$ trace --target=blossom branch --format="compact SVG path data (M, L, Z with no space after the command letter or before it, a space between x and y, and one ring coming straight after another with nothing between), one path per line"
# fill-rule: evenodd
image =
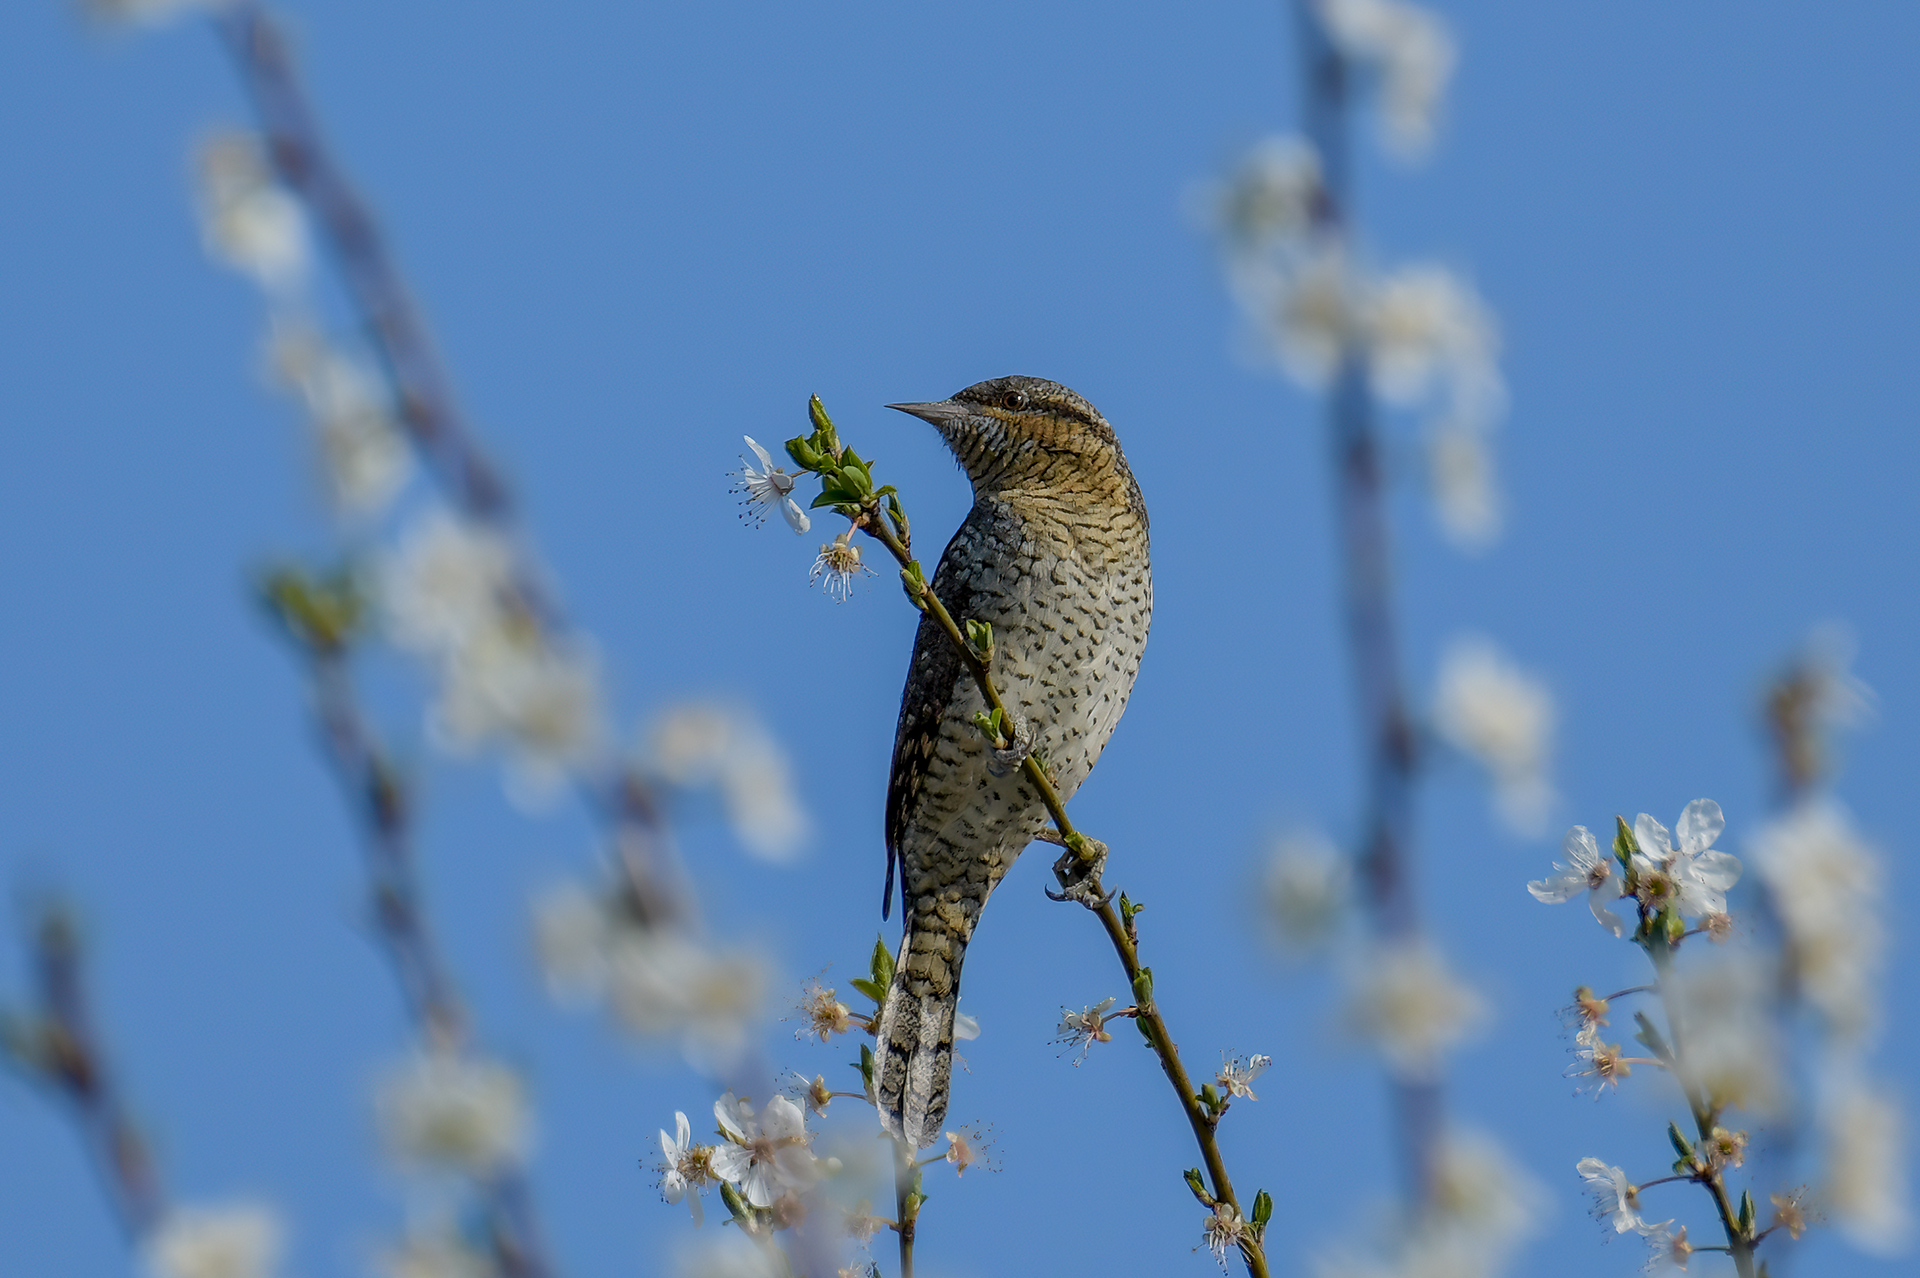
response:
M150 1236L166 1215L167 1198L147 1145L133 1121L100 1046L87 995L81 942L72 917L59 905L43 905L33 923L32 965L38 1006L29 1017L8 1016L0 1027L6 1052L22 1072L61 1095L71 1107L105 1184L116 1214L129 1238Z
M1038 792L1066 852L1053 867L1066 899L1078 900L1097 916L1121 964L1136 1002L1133 1018L1175 1092L1201 1152L1214 1200L1230 1211L1235 1242L1252 1278L1266 1278L1268 1271L1261 1238L1270 1204L1262 1193L1251 1219L1242 1211L1215 1135L1220 1110L1208 1106L1195 1088L1154 996L1152 970L1139 960L1136 920L1113 907L1114 892L1102 891L1101 876L1107 853L1106 845L1080 831L1069 816L1043 761L1029 752L1020 764L1023 778ZM823 502L838 493L845 499L827 502L885 547L898 564L909 599L936 622L959 653L989 709L978 721L997 749L1012 747L1011 718L990 670L990 634L986 646L974 642L938 596L910 552L908 522L892 487L874 489L864 464L844 465L835 430L817 396L809 403L816 435L788 446L796 461L823 477ZM903 1217L903 1246L911 1229Z
M1380 447L1365 344L1348 335L1342 342L1326 411L1335 473L1348 642L1367 757L1364 849L1358 862L1376 932L1385 943L1409 943L1421 932L1412 876L1413 800L1418 762L1417 736L1402 677L1392 592L1391 543ZM1297 8L1303 65L1303 126L1321 165L1321 194L1312 211L1317 231L1337 243L1350 236L1349 129L1353 67L1329 35L1312 0L1299 0ZM1438 1080L1394 1077L1391 1086L1405 1176L1413 1202L1428 1202L1442 1120L1442 1098Z

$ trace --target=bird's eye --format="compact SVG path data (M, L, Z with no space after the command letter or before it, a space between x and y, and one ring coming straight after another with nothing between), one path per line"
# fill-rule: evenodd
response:
M1013 411L1018 411L1027 407L1027 397L1021 392L1016 390L1008 392L1002 396L1001 402L1004 408Z

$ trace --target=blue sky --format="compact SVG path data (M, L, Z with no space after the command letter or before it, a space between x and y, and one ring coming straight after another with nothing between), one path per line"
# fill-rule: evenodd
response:
M724 484L742 435L796 434L816 390L937 539L965 513L965 485L920 423L879 409L1013 371L1057 378L1087 395L1117 427L1153 511L1156 625L1131 711L1075 813L1115 845L1113 881L1139 896L1160 998L1191 1060L1256 1050L1276 1057L1259 1104L1234 1107L1225 1139L1238 1176L1275 1193L1279 1273L1361 1229L1391 1177L1376 1073L1333 1037L1327 972L1282 969L1262 951L1242 900L1263 837L1294 820L1351 829L1357 757L1338 633L1325 454L1316 405L1242 356L1245 342L1187 194L1295 114L1288 28L1281 5L654 6L338 3L287 10L338 149L380 209L478 429L511 474L570 609L602 642L624 721L689 691L753 698L794 752L825 835L794 870L748 868L718 829L695 826L687 847L718 926L763 938L791 978L860 961L878 928L879 808L913 615L888 587L834 607L805 584L813 542L739 528ZM1920 743L1912 358L1920 266L1911 7L1709 3L1626 10L1448 4L1464 57L1440 146L1419 169L1362 164L1360 215L1382 258L1436 258L1470 275L1501 317L1514 408L1498 442L1511 510L1507 540L1471 561L1444 547L1411 483L1395 508L1408 676L1424 688L1450 636L1485 631L1556 688L1562 825L1719 799L1737 852L1769 802L1754 699L1773 663L1817 621L1848 621L1880 715L1847 743L1842 795L1895 860L1920 814L1909 772ZM366 1116L366 1083L405 1040L390 985L359 928L351 833L309 743L298 681L243 592L252 565L328 543L292 412L257 377L258 300L201 255L189 195L189 144L244 113L213 40L192 24L135 39L97 38L62 4L0 12L0 430L0 655L0 875L80 900L96 948L101 1007L125 1079L182 1197L267 1194L294 1217L296 1275L352 1274L400 1216ZM1092 923L1042 898L1043 858L1029 858L998 894L968 962L967 1005L984 1023L955 1110L991 1091L1004 1170L933 1189L922 1257L932 1274L1210 1269L1177 1176L1192 1154L1148 1055L1118 1041L1076 1070L1047 1043L1060 1007L1124 993ZM700 1078L546 1002L527 959L526 896L594 858L583 819L518 815L484 769L434 767L424 853L437 914L491 1045L532 1079L544 1132L533 1174L567 1273L654 1273L689 1228L637 1168L661 1124L712 1102ZM1575 1099L1552 1010L1576 983L1626 982L1635 957L1576 916L1525 897L1554 848L1501 832L1470 767L1440 766L1422 797L1421 888L1434 929L1497 1009L1448 1079L1455 1113L1509 1145L1555 1201L1518 1272L1630 1273L1637 1250L1598 1241L1571 1168L1584 1154L1658 1167L1664 1102ZM122 1273L122 1249L62 1116L13 1083L0 1088L0 1273ZM1896 872L1887 905L1899 935L1882 1072L1910 1076L1913 880ZM1826 1240L1809 1243L1799 1272L1899 1273ZM843 1058L771 1027L768 1048L811 1074ZM838 718L822 725L800 661L840 670ZM0 971L18 989L17 924L6 921Z

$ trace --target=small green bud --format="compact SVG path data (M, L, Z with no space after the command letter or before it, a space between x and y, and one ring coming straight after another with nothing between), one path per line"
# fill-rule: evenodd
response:
M816 431L825 437L830 447L837 443L835 427L828 414L818 394L810 396L809 404L809 418Z
M1271 1218L1273 1209L1273 1201L1270 1195L1263 1189L1257 1192L1253 1205L1251 1219L1253 1224L1257 1227L1264 1227Z
M1122 892L1119 898L1119 907L1123 923L1130 925L1137 914L1146 908L1144 903L1136 903L1130 900L1126 893Z
M1753 1232L1756 1212L1751 1190L1743 1191L1739 1214L1739 1225L1741 1233L1745 1236L1750 1238Z
M911 561L909 566L901 571L903 587L911 603L920 611L924 613L927 609L925 598L926 582L919 561Z
M873 980L884 989L891 984L895 970L895 961L892 953L887 946L883 935L877 935L875 946L870 957L870 970Z
M1156 1047L1151 1026L1146 1017L1137 1015L1131 1018L1144 1039L1146 1047L1152 1048Z
M1218 1111L1221 1107L1220 1098L1216 1089L1211 1083L1203 1084L1198 1094L1198 1099L1202 1106L1210 1112Z
M788 441L785 446L789 456L801 469L811 472L817 470L822 465L826 458L812 447L806 437L797 437Z
M863 1043L861 1047L861 1055L857 1068L862 1078L865 1091L871 1092L873 1084L873 1077L875 1058L870 1045Z
M1211 1197L1206 1190L1200 1171L1196 1168L1185 1170L1183 1177L1191 1192L1203 1203L1210 1204Z
M1631 830L1622 816L1616 815L1616 830L1612 843L1612 851L1623 867L1630 866L1631 856L1637 849L1637 843Z
M728 1209L734 1220L745 1223L752 1222L751 1209L730 1182L721 1181L720 1186L720 1194L724 1204Z
M1139 974L1132 980L1132 992L1136 1005L1144 1007L1152 1002L1153 986L1152 972L1150 967L1142 967Z
M1668 1135L1671 1143L1676 1152L1690 1163L1694 1153L1693 1146L1675 1123L1669 1122Z
M968 618L965 623L965 631L968 644L975 656L984 663L991 661L994 651L993 630L990 622Z

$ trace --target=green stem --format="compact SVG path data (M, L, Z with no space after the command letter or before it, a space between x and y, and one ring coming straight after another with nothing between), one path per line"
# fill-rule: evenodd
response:
M1654 935L1644 941L1644 947L1659 977L1657 989L1667 1021L1668 1043L1672 1056L1671 1074L1679 1083L1693 1118L1700 1141L1705 1145L1711 1142L1717 1114L1705 1092L1693 1080L1686 1064L1682 1028L1669 993L1672 970L1672 951L1662 936ZM1734 1261L1739 1278L1755 1278L1754 1243L1743 1230L1726 1188L1723 1170L1716 1167L1700 1181L1711 1194L1728 1242L1727 1250Z
M1216 1139L1213 1120L1202 1105L1154 998L1136 999L1138 1021L1181 1105L1199 1147L1215 1196L1244 1217ZM920 601L959 651L990 709L1008 713L986 665L967 643L963 631L929 584L920 593ZM1139 988L1143 970L1136 947L1119 915L1096 880L1091 882L1093 909L1120 960L1131 990ZM1039 794L1065 847L1077 850L1085 845L1040 761L1029 754L1022 766L1024 776ZM913 562L907 548L886 523L876 503L867 511L864 525L869 534L882 542L904 570ZM1251 1278L1268 1278L1267 1263L1261 1245L1249 1240L1240 1247ZM909 1225L902 1219L903 1278L910 1278Z

